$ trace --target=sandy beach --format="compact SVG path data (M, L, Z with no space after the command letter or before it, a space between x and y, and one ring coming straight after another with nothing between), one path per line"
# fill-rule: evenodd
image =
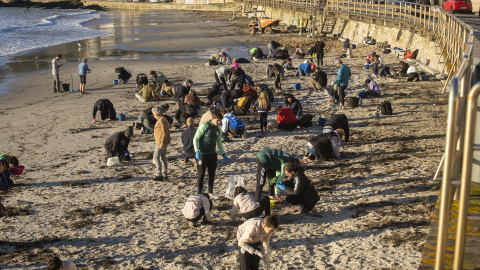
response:
M295 33L250 36L247 31L245 19L227 20L229 15L184 11L112 11L131 15L132 21L142 18L136 24L108 25L117 29L113 34L86 41L95 49L73 50L74 44L60 45L23 56L27 58L39 53L46 62L59 53L65 54L61 75L67 83L73 75L74 87L78 89L78 58L87 56L92 73L87 76L86 96L75 93L53 94L50 70L48 66L28 74L8 86L13 92L0 98L3 141L0 152L15 155L26 168L24 174L14 179L18 185L0 195L8 211L0 217L0 269L45 269L47 260L53 254L73 261L79 269L237 269L237 249L236 228L241 222L231 222L229 216L232 202L224 198L214 200L214 226L190 228L181 213L186 198L196 191L196 171L192 163L184 164L180 157L182 146L180 138L181 129L171 128L172 143L168 148L169 180L164 182L151 181L155 174L152 159L155 146L153 135L143 134L136 130L129 147L133 160L117 167L106 167L104 144L109 136L131 124L150 106L167 103L171 106L168 115L173 116L177 104L170 97L157 102L140 103L134 98L135 82L113 86L114 67L126 66L135 74L158 70L178 84L189 78L204 102L206 90L214 83L213 70L218 67L204 65L212 53L225 49L234 56L248 57L248 49L259 44L265 51L268 40L273 39L283 44L308 43L314 42ZM292 205L276 204L272 210L281 223L272 240L271 269L416 269L419 265L425 237L429 230L430 218L441 183L432 179L443 153L447 99L441 94L443 84L434 78L429 81L408 82L404 79L376 78L384 96L365 100L362 106L343 110L331 103L326 92L308 90L307 78L297 78L291 70L286 72L283 88L300 100L306 113L327 118L334 113L345 113L350 120L351 142L341 149L346 160L320 160L305 165L306 173L319 193L320 200L311 214L294 214ZM270 130L265 138L254 137L260 126L256 116L250 112L244 119L247 127L247 137L223 144L230 161L219 159L214 192L223 196L229 177L244 176L249 192L255 189L256 153L267 147L281 149L291 154L305 155L307 139L321 132L321 126L297 129L293 132ZM353 58L343 59L352 69L352 79L346 95L357 96L369 74L363 67L365 56L377 48L359 43ZM101 98L110 99L118 113L125 113L128 121L92 122L91 115L94 103ZM335 58L341 54L342 41L328 40L324 68L330 82L336 77ZM274 81L265 79L265 66L274 60L263 60L240 65L258 83L266 83L274 89ZM394 112L391 116L381 116L379 106L382 100L391 100ZM390 67L396 69L399 60L392 53L383 56ZM283 93L277 93L272 107L283 103ZM302 90L294 91L293 83L302 84ZM293 65L298 66L304 59L293 59ZM272 111L268 118L269 124L276 119Z

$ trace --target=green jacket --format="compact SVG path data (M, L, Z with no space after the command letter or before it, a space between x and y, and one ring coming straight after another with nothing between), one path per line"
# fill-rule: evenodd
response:
M269 148L265 148L257 154L257 159L268 169L274 169L276 172L277 178L276 182L283 182L285 175L284 168L286 164L294 161L294 157L283 151Z
M213 125L211 121L209 121L199 126L197 130L193 140L195 152L199 152L202 154L212 154L216 153L216 146L217 144L221 155L225 154L222 143L222 134L221 127Z
M155 91L155 89L151 84L147 84L140 89L138 93L140 95L142 95L143 99L146 101L157 98Z

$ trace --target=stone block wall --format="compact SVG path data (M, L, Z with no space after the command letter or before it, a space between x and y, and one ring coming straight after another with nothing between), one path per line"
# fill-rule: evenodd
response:
M342 39L348 38L355 43L362 43L362 41L367 35L377 40L377 42L383 42L388 41L392 48L396 47L413 50L418 49L419 51L417 59L424 63L429 62L428 66L437 71L442 71L444 58L445 57L435 54L435 50L439 51L440 49L435 47L435 41L432 42L431 35L422 35L422 31L417 31L413 28L405 27L402 29L395 27L389 27L384 25L367 23L358 21L348 20L341 34ZM337 20L334 33L340 33L344 20ZM372 51L374 50L378 51L375 46L372 46Z

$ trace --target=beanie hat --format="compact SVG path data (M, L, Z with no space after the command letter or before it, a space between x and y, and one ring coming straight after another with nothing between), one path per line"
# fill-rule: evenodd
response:
M233 62L233 67L238 67L239 66L237 62Z
M125 130L124 133L125 135L131 137L133 134L133 128L132 126L128 126Z

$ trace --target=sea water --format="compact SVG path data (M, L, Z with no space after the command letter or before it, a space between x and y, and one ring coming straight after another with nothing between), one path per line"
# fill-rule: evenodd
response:
M35 49L43 48L51 46L96 37L110 33L106 31L94 30L82 25L89 21L100 18L101 12L90 10L82 10L76 9L72 10L33 8L0 8L0 66L5 65L10 59L14 59L16 55Z

